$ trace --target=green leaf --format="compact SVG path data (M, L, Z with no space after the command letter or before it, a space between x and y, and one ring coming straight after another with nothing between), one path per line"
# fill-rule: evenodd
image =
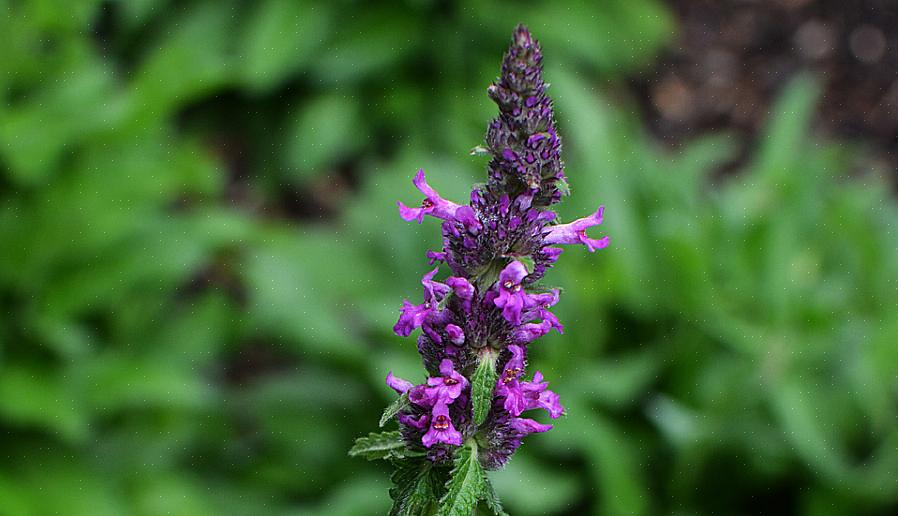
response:
M477 457L477 447L476 442L470 441L457 451L454 468L446 485L447 491L441 500L437 516L470 516L475 510L478 500L482 497L486 483L486 477Z
M392 431L380 433L371 433L366 437L361 437L357 439L348 454L353 457L362 457L371 460L409 457L421 455L421 453L415 451L407 450L404 442L399 431Z
M472 401L474 416L474 421L476 425L481 425L485 420L490 410L492 403L494 387L497 379L496 364L496 353L492 352L481 357L472 379Z
M414 516L432 514L436 502L440 497L443 486L445 474L433 467L429 460L409 460L405 461L396 461L397 468L391 477L394 487L390 489L390 495L394 502L389 516Z
M400 411L409 404L408 393L405 392L396 400L387 407L384 411L379 422L379 426L382 428Z
M482 491L481 496L487 507L494 515L501 516L508 516L508 515L503 508L500 500L491 483L488 478L484 474L484 485Z

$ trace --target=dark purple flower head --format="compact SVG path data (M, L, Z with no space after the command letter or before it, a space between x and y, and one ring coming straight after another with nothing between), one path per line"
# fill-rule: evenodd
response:
M472 190L468 204L458 204L443 198L427 183L423 170L419 170L413 182L425 197L418 208L398 203L401 218L422 222L426 214L440 220L443 243L442 250L426 252L430 264L437 266L422 277L423 297L419 305L405 299L394 332L404 338L420 327L417 346L429 376L420 386L387 374L387 384L399 394L407 394L408 402L397 413L401 432L409 447L425 452L430 461L450 461L456 447L473 438L479 443L479 458L486 469L501 468L529 434L547 431L553 427L528 417L534 409L543 409L552 420L565 413L559 398L537 370L529 381L525 375L528 345L554 329L561 333L564 327L550 310L559 300L559 290L542 287L539 283L563 251L556 245L584 244L590 252L608 246L608 237L591 239L585 231L602 223L603 207L591 215L566 224L556 223L556 214L549 209L568 191L553 110L542 77L542 56L539 44L523 26L518 26L503 61L500 76L487 90L499 108L499 114L489 125L484 143L492 158L487 166L487 183ZM435 279L444 268L443 280Z

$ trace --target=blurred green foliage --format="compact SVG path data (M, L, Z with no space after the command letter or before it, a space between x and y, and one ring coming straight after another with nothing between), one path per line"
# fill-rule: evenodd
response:
M876 514L898 507L898 212L886 184L871 173L859 173L863 150L813 139L807 130L817 97L813 79L797 78L783 95L750 163L722 179L711 173L733 157L735 142L726 135L709 136L671 152L656 148L614 83L645 65L674 32L671 15L655 0L491 2L213 1L3 1L0 27L6 49L0 55L0 350L0 515L86 514L381 514L389 507L387 468L345 456L353 438L373 429L390 395L382 380L389 369L412 380L422 377L413 342L390 334L402 298L418 294L426 247L439 245L437 224L407 225L395 214L396 199L417 199L409 178L422 165L443 194L459 199L484 172L484 158L469 157L495 110L485 95L514 23L526 22L543 43L574 193L560 210L567 220L605 203L611 248L596 255L570 248L549 278L567 291L557 311L569 331L534 345L534 365L545 372L570 413L548 434L532 437L507 469L492 478L511 514Z

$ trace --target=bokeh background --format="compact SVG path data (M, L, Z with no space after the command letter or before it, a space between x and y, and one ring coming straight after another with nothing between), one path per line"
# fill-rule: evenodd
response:
M353 515L384 514L389 507L387 466L345 456L354 438L375 429L381 410L394 397L382 382L388 369L413 380L422 376L412 340L390 333L403 297L419 296L425 249L439 245L438 224L401 222L394 201L417 202L410 178L420 166L445 197L463 199L471 183L484 177L485 158L469 156L496 110L485 95L516 23L525 21L543 44L547 76L556 105L572 194L559 210L566 220L605 204L611 247L594 255L570 248L548 279L566 291L556 311L568 329L533 346L533 366L544 371L569 411L552 432L531 437L506 469L492 478L512 515L895 514L898 509L898 236L895 181L898 162L898 17L892 2L824 0L689 1L636 0L491 2L467 1L0 0L0 515Z

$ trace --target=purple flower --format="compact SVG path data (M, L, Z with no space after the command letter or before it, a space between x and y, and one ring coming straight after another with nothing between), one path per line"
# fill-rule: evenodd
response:
M564 409L559 400L559 396L554 392L547 389L548 382L544 382L541 372L535 371L532 383L532 392L537 393L537 397L534 401L530 408L542 408L546 410L552 419L556 419L564 413Z
M578 219L570 223L547 227L544 231L544 242L548 244L582 244L586 245L590 252L606 247L610 239L606 236L599 239L589 239L586 234L586 229L602 224L603 220L603 216L604 206L600 206L593 215L584 218Z
M398 336L406 337L415 329L423 326L428 319L436 310L438 304L451 289L448 285L432 280L440 268L436 268L424 275L421 282L424 287L424 293L425 303L418 305L413 305L408 300L404 300L400 316L393 329ZM432 328L425 327L425 331L431 334L435 333Z
M469 384L468 380L454 369L452 360L448 359L444 359L440 364L440 372L442 376L429 378L427 382L428 387L427 393L430 398L436 399L438 403L442 402L450 404L460 396L462 392Z
M438 262L444 262L446 259L446 252L436 252L431 250L427 250L426 255L427 259L428 257L429 265L433 265Z
M471 308L471 300L473 299L475 292L474 286L466 279L462 277L450 277L446 279L446 284L451 287L456 296L458 296L462 301L463 308L467 313Z
M433 277L439 272L439 266L423 276L421 282L425 290L425 300L434 304L440 301L450 290L449 286L439 282L433 281Z
M386 377L386 384L395 391L399 394L403 394L408 391L414 386L412 383L405 380L397 377L392 374L391 370Z
M430 215L445 220L453 220L456 212L460 205L444 199L426 182L425 174L423 169L419 169L412 183L426 196L419 208L410 208L406 206L401 202L397 202L400 212L400 216L407 221L417 220L419 224L422 223L424 215Z
M451 324L447 324L445 330L449 337L450 341L454 344L459 346L465 343L465 336L463 330L459 326L449 323Z
M553 289L552 291L533 295L529 297L529 309L527 315L527 320L533 320L538 319L542 321L539 325L541 330L545 330L539 336L543 335L551 329L556 329L559 333L563 333L563 326L555 315L548 310L558 302L559 298L559 290Z
M422 440L423 445L427 448L431 448L434 444L443 443L458 446L462 445L462 434L455 429L449 416L448 408L446 402L440 401L434 406L431 417L431 423L429 431L423 435Z
M528 303L527 293L523 290L521 282L529 274L524 264L517 260L512 260L500 273L498 282L499 296L495 298L493 302L497 307L502 308L502 315L509 322L516 325L521 323L521 312Z
M423 322L432 310L428 303L417 305L413 305L407 300L403 300L403 305L401 309L401 313L399 319L392 329L398 336L407 337L415 329L422 326Z
M514 330L512 337L513 342L522 345L531 342L548 333L552 328L552 323L548 320L544 320L539 323L529 323L521 325Z
M552 429L552 425L545 424L541 424L532 419L524 418L514 418L511 423L512 427L519 432L524 435L535 433L545 432Z
M553 313L544 309L539 310L540 316L544 323L548 323L551 328L559 332L557 333L563 334L564 327Z
M453 216L454 220L460 223L471 233L476 234L479 232L482 226L473 209L469 206L461 206L455 211Z
M524 351L522 347L517 345L510 345L507 349L511 352L512 356L506 363L502 373L497 380L497 383L494 390L494 395L505 398L503 406L509 413L515 416L526 410L527 404L519 381L524 369Z
M406 414L399 414L398 418L400 423L411 427L419 430L423 430L427 427L428 419L428 415L423 414L418 417L414 417L410 415Z
M508 346L512 356L505 365L502 375L498 378L495 390L495 395L505 398L503 406L508 413L515 417L528 410L539 408L547 410L553 419L558 417L565 411L559 402L559 397L553 392L547 390L548 383L543 381L543 375L538 371L534 373L533 382L519 381L524 369L524 351L522 347L517 345Z
M432 408L436 401L435 396L427 388L426 383L421 385L416 385L408 391L410 402L427 409Z
M537 305L543 308L548 309L557 304L560 298L560 292L556 289L550 290L552 291L535 294L531 297L533 304Z
M550 263L554 263L558 258L563 251L563 248L551 247L545 247L542 249L542 253L547 259Z
M608 246L608 237L592 240L585 231L602 223L603 207L590 216L565 224L555 225L556 214L551 208L568 190L552 106L542 79L542 55L539 44L523 26L518 26L502 64L500 76L487 90L501 112L488 126L484 148L493 156L487 167L487 182L472 189L467 206L444 199L427 183L424 171L419 169L412 182L426 197L418 208L398 203L401 218L421 223L426 214L441 220L442 249L426 251L428 260L434 268L422 276L423 300L419 305L404 299L394 331L404 337L421 327L416 346L428 373L427 381L417 386L388 372L385 383L399 394L407 394L409 402L396 414L403 440L413 449L427 448L426 458L439 466L448 466L465 438L478 440L478 459L486 470L502 468L527 435L553 428L521 415L530 410L544 409L553 420L565 412L558 398L538 370L528 382L525 375L527 345L554 329L561 333L564 328L550 309L559 301L559 291L539 289L539 281L554 266L563 250L554 244L583 244L591 251ZM480 386L472 386L474 371L482 371L484 357L493 357L501 371L494 385L488 411L482 411ZM448 271L443 281L435 280L443 265Z

